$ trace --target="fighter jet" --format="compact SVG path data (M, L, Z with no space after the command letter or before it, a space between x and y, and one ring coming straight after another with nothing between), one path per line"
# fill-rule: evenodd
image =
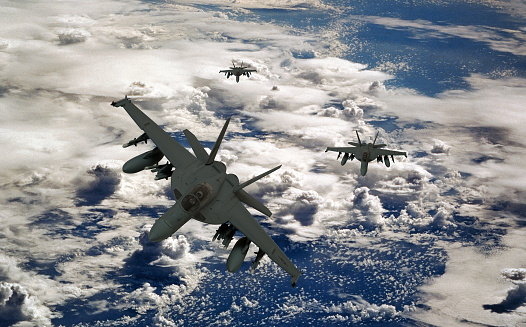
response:
M243 66L243 62L242 61L241 66L236 67L234 62L232 62L233 66L234 67L230 67L230 69L226 70L221 70L220 73L225 73L226 77L228 78L232 75L236 76L236 81L238 84L240 76L245 76L250 77L250 73L252 72L256 72L256 70L254 69L248 69L247 70L248 66Z
M227 260L227 271L234 272L239 269L252 242L260 248L250 270L254 271L262 257L266 254L292 277L292 286L294 287L301 273L243 205L242 202L269 217L273 215L268 208L242 189L280 168L280 165L241 184L235 174L227 174L225 164L214 160L227 128L230 118L225 123L210 154L208 154L195 136L188 130L183 131L194 153L192 154L168 134L129 100L127 97L111 104L116 107L123 107L135 122L145 133L147 137L139 137L126 144L136 144L138 140L145 141L150 138L157 147L131 159L123 165L123 172L132 173L147 169L157 172L156 179L171 177L171 186L176 202L169 210L156 220L149 233L149 241L156 242L168 238L192 218L204 223L221 225L212 240L221 240L226 249L237 230L246 235L236 242ZM157 165L164 156L170 161L165 165Z
M358 139L358 143L352 142L347 142L354 147L328 147L324 152L331 151L339 152L337 159L339 159L342 153L345 153L341 161L342 166L351 158L351 162L355 158L359 161L361 161L361 175L365 177L368 167L368 163L376 159L379 162L384 162L387 167L390 167L389 155L394 163L394 155L404 155L406 158L408 153L394 150L380 149L387 144L375 144L378 135L378 131L372 144L370 143L361 142L358 132L357 130L356 133Z

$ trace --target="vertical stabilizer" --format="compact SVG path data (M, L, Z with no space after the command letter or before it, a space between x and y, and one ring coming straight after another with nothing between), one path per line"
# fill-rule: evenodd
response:
M361 147L361 143L362 144L357 130L356 129L356 133L358 140L358 145L359 143Z
M374 145L376 141L377 137L379 133L378 130L372 144Z
M231 118L228 118L225 123L210 154L206 163L206 165L209 165L213 163L218 151L223 138L226 132L230 119Z

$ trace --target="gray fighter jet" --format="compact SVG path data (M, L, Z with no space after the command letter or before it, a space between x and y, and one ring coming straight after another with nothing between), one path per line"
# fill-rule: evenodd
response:
M233 75L236 76L236 81L238 84L240 76L245 76L250 77L250 73L252 72L256 72L256 70L254 69L248 69L247 70L248 66L243 66L243 62L242 61L241 66L236 67L234 62L232 62L233 66L234 67L230 67L230 69L226 70L221 70L220 73L225 73L226 77L228 78Z
M328 147L324 152L331 151L339 152L337 159L339 159L343 151L344 154L341 163L342 167L350 158L351 162L355 158L359 161L361 161L361 175L365 177L368 167L368 163L376 159L379 162L384 162L387 167L390 167L389 155L394 163L394 155L404 155L406 158L408 153L394 150L380 149L387 144L375 144L378 135L378 131L372 144L370 143L361 142L358 132L356 130L356 134L358 139L358 143L352 142L347 142L354 147Z
M267 216L271 216L270 210L256 199L242 189L282 167L276 167L240 184L237 175L226 173L226 166L222 163L214 160L226 131L230 119L227 120L210 154L208 154L195 136L188 130L183 131L195 155L193 155L126 98L111 104L116 107L123 107L136 123L146 134L127 143L127 147L150 138L155 144L155 148L131 159L123 165L123 172L132 173L147 169L157 172L156 179L171 177L171 188L177 202L155 222L149 233L149 239L153 242L165 240L192 218L204 223L220 225L213 239L223 240L223 245L227 248L237 230L246 235L236 242L227 260L227 271L234 272L239 269L252 242L260 248L251 269L254 271L262 257L266 254L288 273L292 276L292 287L295 285L301 273L243 205L243 202ZM170 161L165 165L157 165L164 156Z

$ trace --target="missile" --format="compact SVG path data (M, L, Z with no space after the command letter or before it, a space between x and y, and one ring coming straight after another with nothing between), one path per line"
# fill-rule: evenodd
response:
M355 157L354 153L351 153L350 156L350 160L352 161Z
M347 153L346 152L341 161L341 165L343 166L347 161L349 158L349 154Z
M137 146L137 144L143 141L146 143L149 138L147 134L145 133L142 134L142 135L137 138L135 138L127 143L123 144L123 148L129 147L129 146L133 145Z
M341 156L341 152L339 152L337 158L338 161Z
M170 163L167 164L159 166L157 173L154 179L157 180L161 179L166 178L166 179L171 176L172 172L173 165Z
M228 247L234 235L237 230L234 226L231 225L224 235L224 239L222 243L223 244L225 249Z
M384 158L384 162L387 167L390 167L390 161L388 155L385 155Z
M219 240L223 239L225 234L229 227L228 223L223 223L216 231L216 232L212 240L212 241Z
M255 259L251 268L251 274L253 274L259 263L259 262L265 254L265 253L262 249L258 249L260 250L256 253L256 259Z
M248 251L251 241L247 237L243 237L237 241L229 256L227 260L227 270L230 272L234 272L238 270L243 262L246 255Z
M135 173L144 170L148 166L152 166L158 163L162 159L164 155L158 148L154 148L153 150L145 152L127 161L123 166L123 172L128 173Z

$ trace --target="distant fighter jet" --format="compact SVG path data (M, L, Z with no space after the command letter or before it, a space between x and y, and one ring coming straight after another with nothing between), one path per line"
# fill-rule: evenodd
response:
M204 223L221 225L212 240L223 240L222 244L227 248L237 230L246 235L236 242L227 260L227 271L234 272L239 269L247 253L251 242L255 243L259 248L251 270L254 271L262 257L266 254L288 273L292 276L292 287L295 285L301 273L243 205L242 202L268 216L272 216L270 210L256 199L242 189L282 167L278 166L247 181L240 184L237 175L226 173L226 166L222 163L214 160L226 131L230 118L226 122L210 154L208 154L194 135L188 130L183 131L195 155L193 155L168 134L126 98L111 104L116 107L123 107L136 123L146 133L124 145L129 146L150 139L156 144L155 148L131 159L123 165L123 172L132 173L147 169L157 172L156 179L171 177L171 187L177 202L155 222L149 233L149 239L153 242L165 240L192 218ZM164 156L170 161L165 165L157 165Z
M361 142L357 130L356 133L358 139L358 143L352 142L347 142L354 147L328 147L324 152L331 151L339 152L337 159L339 159L342 153L345 153L341 161L342 166L347 162L349 158L352 160L355 158L361 162L361 175L365 177L368 167L368 163L376 159L379 162L384 162L387 167L390 167L390 162L389 155L394 163L394 155L403 155L407 157L406 152L392 150L380 149L387 144L375 144L378 135L378 131L372 144L370 143Z
M239 77L241 76L245 76L250 77L250 73L252 72L256 72L256 70L254 69L248 69L247 70L248 66L243 66L243 62L242 61L241 66L236 67L234 62L232 62L233 66L234 67L230 67L230 69L226 70L221 70L220 73L225 73L226 77L228 78L232 75L236 76L236 82L239 82Z

